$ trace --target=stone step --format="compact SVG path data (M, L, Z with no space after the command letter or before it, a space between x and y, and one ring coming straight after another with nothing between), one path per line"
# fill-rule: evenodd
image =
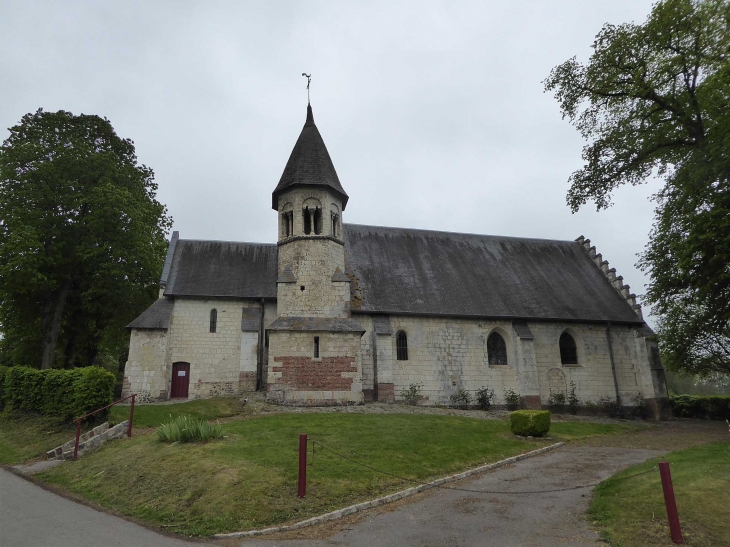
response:
M124 421L112 427L106 422L96 427L80 436L79 440L78 457L89 451L97 448L104 444L108 440L121 438L127 434L128 426L128 421ZM75 438L66 443L47 452L48 459L54 460L69 460L73 459L75 444Z

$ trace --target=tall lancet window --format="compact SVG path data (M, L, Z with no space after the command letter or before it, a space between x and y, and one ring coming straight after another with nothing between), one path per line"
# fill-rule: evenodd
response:
M217 327L217 310L213 308L210 312L210 325L209 329L210 333L216 333Z

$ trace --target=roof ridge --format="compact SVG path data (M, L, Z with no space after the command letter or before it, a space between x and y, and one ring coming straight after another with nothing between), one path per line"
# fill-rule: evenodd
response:
M488 237L504 239L510 239L524 241L542 241L568 243L574 244L576 240L549 239L547 238L533 238L529 237L513 236L490 234L482 234L470 232L457 232L441 230L437 230L418 228L396 227L388 226L370 225L351 223L342 223L345 227L350 226L368 228L376 228L394 230L412 231L421 232L466 236L484 237Z
M240 244L253 245L270 246L275 247L278 245L275 243L264 243L245 241L222 240L218 240L210 239L212 240L194 239L179 239L178 242L189 242L212 243L221 243Z

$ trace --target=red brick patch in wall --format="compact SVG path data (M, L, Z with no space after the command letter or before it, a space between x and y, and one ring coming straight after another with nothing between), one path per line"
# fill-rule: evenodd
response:
M239 372L239 391L253 391L256 389L257 379L257 372Z
M324 357L318 360L308 357L275 357L274 361L278 364L273 366L272 371L283 373L277 384L304 391L336 391L351 390L353 378L343 377L341 373L356 372L355 357Z
M541 399L539 395L530 395L523 397L524 404L527 409L541 409Z
M395 402L395 397L394 384L390 383L378 383L377 394L378 401L382 402L386 402L390 403Z

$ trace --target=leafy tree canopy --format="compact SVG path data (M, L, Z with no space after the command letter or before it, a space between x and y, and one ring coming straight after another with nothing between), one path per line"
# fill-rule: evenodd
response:
M2 341L3 359L19 364L44 367L97 364L102 357L119 359L128 339L123 327L154 300L166 246L165 235L172 224L166 208L155 199L157 188L152 170L144 165L138 165L133 142L119 137L108 120L94 115L75 115L62 111L51 113L40 110L23 117L0 147L0 328L4 336Z
M574 212L592 199L599 210L610 206L612 191L624 184L639 184L655 173L664 178L665 186L657 195L656 221L639 265L652 276L646 299L659 319L659 341L668 367L697 373L730 372L730 82L730 2L726 0L667 0L657 3L644 24L605 25L596 38L589 64L583 65L573 58L554 68L545 82L545 90L554 92L562 112L589 142L583 149L584 167L571 175L567 202Z

